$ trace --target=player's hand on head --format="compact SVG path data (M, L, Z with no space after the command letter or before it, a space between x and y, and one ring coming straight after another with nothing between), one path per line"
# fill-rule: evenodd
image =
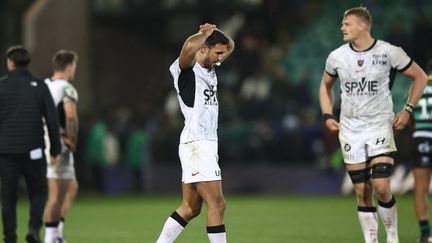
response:
M205 35L210 36L216 28L216 25L207 23L206 23L202 25L200 25L200 30L198 30L202 33L207 34Z

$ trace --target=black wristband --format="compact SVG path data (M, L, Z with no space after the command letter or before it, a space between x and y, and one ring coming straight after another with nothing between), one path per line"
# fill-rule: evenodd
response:
M322 116L323 123L327 122L326 121L326 120L331 119L337 120L336 119L333 115L328 113L324 113Z

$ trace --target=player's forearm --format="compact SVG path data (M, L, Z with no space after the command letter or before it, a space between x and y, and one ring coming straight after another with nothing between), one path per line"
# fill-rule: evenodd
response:
M413 83L410 90L410 94L408 99L407 102L408 103L414 106L417 104L418 100L422 97L424 89L428 82L427 77L425 74L419 74L414 78Z
M320 92L320 103L321 109L323 114L328 113L328 114L332 114L334 99L334 94L333 89L329 89L326 85L322 84L321 83Z
M67 118L66 121L66 134L65 134L70 146L74 148L76 147L78 132L78 119L76 118Z
M200 32L197 33L189 37L185 42L183 46L181 51L181 55L184 54L195 55L204 44L208 37L208 34L205 33L200 31Z
M227 46L227 51L222 61L222 62L229 57L234 50L235 48L235 43L229 36L225 35L229 40L229 42Z

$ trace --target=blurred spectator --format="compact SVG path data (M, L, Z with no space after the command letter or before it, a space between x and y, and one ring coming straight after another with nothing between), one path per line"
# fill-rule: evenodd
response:
M262 66L262 59L260 54L259 45L259 40L254 34L250 33L241 33L239 38L237 50L235 57L237 61L239 69L239 79L242 80L252 75L254 71L260 69Z
M257 68L252 75L245 79L240 89L240 96L242 103L242 111L244 119L256 119L264 117L267 113L267 108L269 104L271 93L271 81L263 71L261 68Z
M144 175L149 176L149 173L145 173L150 169L152 159L150 146L151 140L151 134L142 129L135 129L130 135L127 142L125 154L125 161L128 168L132 171L133 177L133 183L134 191L137 192L145 191L142 185L145 180ZM144 186L147 188L148 184Z
M92 126L89 132L85 154L85 160L90 166L92 171L93 185L95 185L97 191L102 192L103 190L103 170L106 166L106 162L105 151L106 148L105 143L105 139L107 132L107 126L103 121L99 120Z

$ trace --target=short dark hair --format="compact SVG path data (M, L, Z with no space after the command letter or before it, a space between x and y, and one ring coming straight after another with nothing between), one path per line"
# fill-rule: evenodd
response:
M15 65L17 67L27 67L31 61L29 53L27 49L20 45L14 45L9 48L6 53L7 58L11 60Z
M367 7L362 6L360 7L356 7L346 10L344 14L344 17L346 17L350 15L353 15L363 20L369 26L369 30L371 28L372 24L372 17Z
M229 44L229 40L221 31L215 30L214 30L210 36L206 39L205 44L210 47L212 47L217 44L227 45Z
M64 71L68 64L69 65L75 63L78 61L78 55L73 51L64 50L60 50L56 52L52 59L52 67L54 71Z

